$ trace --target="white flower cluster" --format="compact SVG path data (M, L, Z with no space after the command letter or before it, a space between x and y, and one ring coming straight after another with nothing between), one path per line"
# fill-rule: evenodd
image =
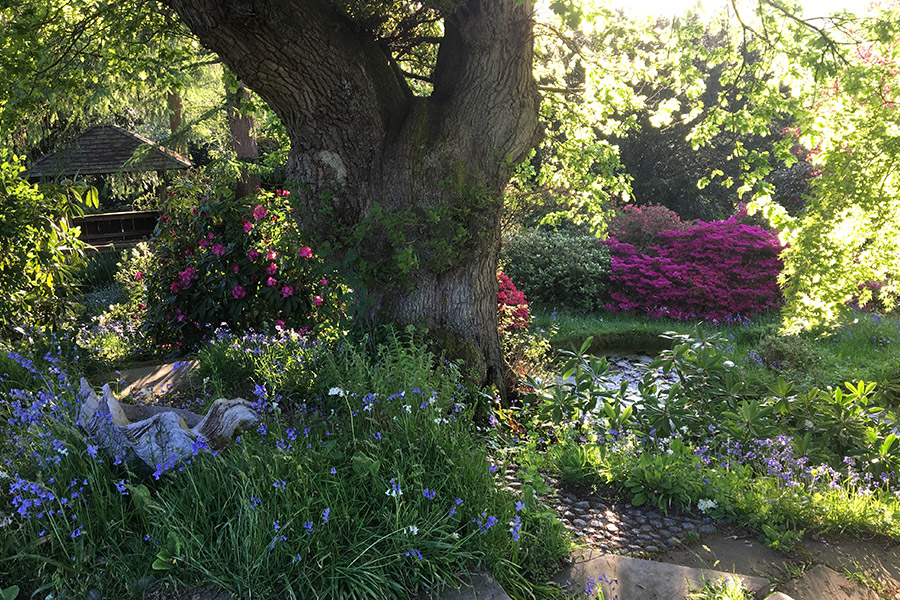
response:
M701 499L698 503L698 508L703 514L707 514L707 511L711 510L717 507L717 503L713 500L709 499Z

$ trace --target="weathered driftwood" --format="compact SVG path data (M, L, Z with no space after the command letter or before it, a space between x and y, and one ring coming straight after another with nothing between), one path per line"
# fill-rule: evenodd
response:
M177 461L203 451L217 450L225 446L236 431L256 425L260 421L250 402L243 399L217 399L204 417L189 411L157 406L138 406L119 403L107 385L103 385L102 396L98 396L83 377L79 394L80 407L79 422L94 442L112 455L127 459L136 457L152 468L173 458Z

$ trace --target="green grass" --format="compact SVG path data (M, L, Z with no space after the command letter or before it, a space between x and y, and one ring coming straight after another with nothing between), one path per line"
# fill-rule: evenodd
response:
M752 595L743 585L741 579L735 576L731 578L725 578L717 580L704 580L702 588L692 589L689 594L685 597L685 600L752 600Z
M872 313L854 312L846 322L835 328L822 328L792 336L779 335L778 314L761 315L743 324L734 324L658 319L618 313L598 313L590 315L542 311L535 313L533 328L548 335L553 349L576 350L586 338L593 337L591 352L596 354L640 352L654 354L671 347L671 342L658 336L668 331L686 334L698 325L707 332L721 332L725 342L725 350L734 362L743 369L748 386L753 394L764 395L780 376L792 382L798 392L814 388L839 387L846 381L877 381L884 392L900 400L900 316L880 316Z
M578 349L586 338L593 337L591 350L596 353L655 353L671 347L671 341L660 338L663 333L670 331L686 334L699 324L709 329L731 333L742 343L751 343L775 329L774 315L758 317L746 325L728 325L720 326L700 321L680 321L669 319L654 319L629 314L603 312L592 314L578 314L563 312L535 311L533 327L548 333L553 347L557 349L571 350Z

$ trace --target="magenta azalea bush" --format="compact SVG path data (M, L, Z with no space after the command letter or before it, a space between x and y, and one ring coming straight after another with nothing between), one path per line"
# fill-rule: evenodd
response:
M616 209L608 225L609 236L620 242L630 244L642 251L656 243L657 234L675 230L683 230L686 226L675 212L663 206L652 205L641 207L628 204Z
M508 333L512 331L527 328L531 319L529 305L525 294L517 289L509 277L502 270L497 272L499 291L497 298L499 323L499 329L501 333Z
M779 256L782 246L774 233L730 219L725 221L702 223L683 231L671 231L657 235L655 244L642 253L631 244L612 239L607 241L612 255L611 296L606 309L616 312L622 311L678 319L722 319L751 315L776 307L782 298L777 279L783 264Z
M240 200L213 194L198 196L195 188L183 188L169 198L151 242L151 272L132 274L147 284L145 325L159 343L173 343L178 350L199 340L223 322L236 332L268 325L284 326L307 331L338 316L341 311L340 290L323 263L303 241L295 219L288 192L269 193L264 191Z

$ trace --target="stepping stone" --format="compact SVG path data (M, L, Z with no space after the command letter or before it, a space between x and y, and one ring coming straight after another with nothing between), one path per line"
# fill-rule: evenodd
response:
M816 565L808 570L798 579L788 582L784 587L784 592L794 600L818 600L822 599L835 600L881 600L880 596L871 589L856 583L852 582L842 575L823 565Z
M149 399L178 389L186 385L192 372L196 370L199 363L195 361L179 361L177 362L151 365L100 375L95 383L101 384L110 383L113 391L117 391L117 397L123 398L133 395L140 394ZM117 385L125 381L124 387L117 390Z
M774 593L766 597L765 600L795 600L787 595L781 592L774 592Z
M620 600L671 600L684 598L691 588L702 587L704 579L710 581L725 578L740 578L753 597L760 599L769 593L770 581L760 577L741 575L707 569L699 569L616 555L603 554L595 551L586 551L575 556L575 564L557 575L554 580L577 596L584 597L582 593L587 592L589 597L596 597L596 589L601 589L605 598L616 598ZM593 585L594 592L589 588Z
M509 596L492 576L486 572L469 574L469 584L463 585L458 591L451 588L443 590L440 594L425 592L420 592L411 600L511 600Z

